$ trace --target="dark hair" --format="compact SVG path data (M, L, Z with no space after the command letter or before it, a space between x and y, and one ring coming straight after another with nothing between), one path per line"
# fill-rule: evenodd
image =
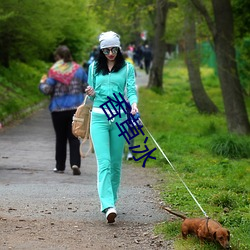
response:
M64 60L64 62L69 62L73 61L73 59L71 55L71 53L68 47L64 45L62 45L58 47L54 53L55 58L61 57L59 58Z
M107 63L107 59L105 55L103 53L101 49L98 57L96 65L96 72L98 73L102 73L104 75L109 74L109 71ZM112 71L115 72L117 72L126 65L125 60L119 48L117 54L117 55L115 59L115 64Z

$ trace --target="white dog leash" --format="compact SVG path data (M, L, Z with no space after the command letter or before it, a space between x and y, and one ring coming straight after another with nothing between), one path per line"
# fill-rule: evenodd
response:
M150 136L158 148L169 164L176 173L179 178L187 190L198 206L205 216L205 217L209 218L209 217L203 209L197 200L188 187L182 179L173 165L163 151L152 135L147 128L140 118L137 120L141 120L140 121L143 125Z

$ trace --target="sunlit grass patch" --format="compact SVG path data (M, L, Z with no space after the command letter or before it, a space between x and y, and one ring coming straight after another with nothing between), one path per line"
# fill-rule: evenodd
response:
M250 160L248 153L249 137L228 136L226 118L223 112L224 108L218 79L210 68L201 69L203 83L208 94L220 109L219 113L215 115L203 115L198 112L193 101L188 81L187 72L182 61L176 60L168 63L164 70L164 93L159 93L143 88L139 90L141 98L139 104L141 118L167 157L166 160L147 132L144 134L149 137L147 145L150 150L156 146L157 150L153 153L157 160L149 159L145 167L158 167L161 171L164 184L160 184L156 187L161 191L162 198L165 204L171 205L174 210L180 211L193 217L203 217L202 212L184 186L180 179L184 181L208 215L230 229L232 235L231 243L235 250L244 250L250 248L245 232L249 229L249 198ZM192 245L177 237L180 233L177 228L179 221L165 223L158 228L158 232L163 231L167 238L175 239L175 249L201 249L199 242L192 238ZM216 245L207 243L203 249L217 249ZM143 137L136 137L136 144L143 145ZM219 146L214 152L213 145ZM231 143L226 143L230 139ZM234 236L237 231L237 237ZM169 164L168 159L172 165Z

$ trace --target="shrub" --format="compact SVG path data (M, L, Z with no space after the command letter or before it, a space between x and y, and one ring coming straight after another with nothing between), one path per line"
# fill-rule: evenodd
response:
M247 138L242 138L239 136L233 135L229 135L223 136L223 135L213 139L211 145L211 150L213 154L217 155L234 159L245 158L249 158L250 154L250 150L249 141L247 143Z
M225 208L233 209L234 208L237 206L235 199L232 194L230 194L227 192L220 192L222 193L215 194L210 201L211 204L218 207Z

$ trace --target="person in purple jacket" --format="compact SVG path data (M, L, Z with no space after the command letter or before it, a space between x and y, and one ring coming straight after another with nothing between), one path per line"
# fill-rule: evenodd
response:
M73 60L71 53L68 47L63 45L57 48L54 55L56 59L54 65L50 68L47 76L42 78L39 85L39 89L43 94L51 96L49 107L51 113L52 121L56 137L56 150L55 155L56 165L53 171L57 173L64 173L66 166L67 144L69 141L70 161L70 165L73 171L73 175L81 175L80 169L81 161L79 150L80 141L72 133L72 118L78 106L82 104L84 97L85 89L87 85L87 75L83 68Z

